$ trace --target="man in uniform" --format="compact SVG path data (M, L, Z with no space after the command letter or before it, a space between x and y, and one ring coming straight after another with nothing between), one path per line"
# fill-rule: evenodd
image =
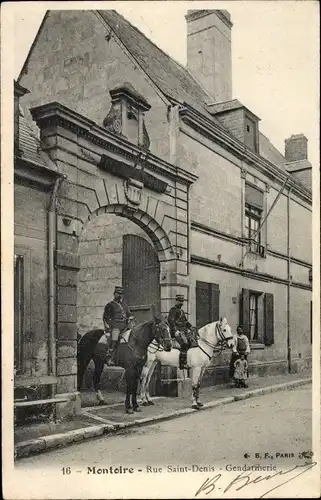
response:
M122 333L128 329L130 321L134 319L127 305L123 300L123 288L119 286L116 286L114 292L114 300L110 301L105 307L103 317L105 331L108 336L108 345L110 358L107 364L112 366L114 363L113 356L115 352Z
M234 364L237 359L239 359L242 354L244 355L244 359L247 360L247 357L250 352L250 347L248 337L244 334L242 325L238 325L237 330L237 334L234 338L234 345L232 349L232 353L230 362L229 375L230 379L234 379Z
M184 369L186 365L187 357L187 351L191 344L192 337L191 332L192 325L188 322L187 317L185 313L182 308L184 301L184 295L180 294L176 294L176 304L170 310L168 316L168 322L170 329L171 336L177 340L180 345L181 349L180 358L180 369Z

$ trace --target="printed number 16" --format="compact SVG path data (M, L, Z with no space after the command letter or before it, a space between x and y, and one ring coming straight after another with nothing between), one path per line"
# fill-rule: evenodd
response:
M63 475L67 475L71 474L71 468L69 467L64 467L60 470L62 470Z

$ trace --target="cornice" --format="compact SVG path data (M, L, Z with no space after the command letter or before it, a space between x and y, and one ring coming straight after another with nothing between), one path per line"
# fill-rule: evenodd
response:
M191 221L191 230L197 232L203 233L208 235L212 237L222 239L241 246L246 245L248 240L244 238L226 233L225 232L216 230L210 227L200 223L196 221ZM271 249L268 247L266 250L266 254L284 260L289 261L295 264L300 265L309 269L312 269L312 264L306 261L297 258L291 255L289 257L285 254Z
M17 157L15 157L14 162L14 177L23 181L32 183L43 187L44 188L50 189L57 178L61 177L65 178L66 176L63 174L54 170L49 169L27 160Z
M267 282L273 282L285 285L289 284L293 287L307 290L312 291L312 286L302 283L296 282L289 280L280 278L266 273L262 273L248 269L241 268L217 261L206 258L201 256L191 255L191 263L194 264L220 269L224 271L244 276L244 277L260 281Z
M182 182L189 185L196 181L199 177L179 167L171 164L151 153L141 149L140 147L98 125L93 121L57 102L54 102L29 109L32 117L40 129L49 126L61 127L69 130L73 132L78 136L126 160L130 163L136 163L138 156L143 153L146 158L143 162L147 168L164 176L175 180L179 179Z
M307 203L312 204L312 195L310 191L304 187L278 167L264 158L256 154L227 132L205 117L199 114L184 103L184 107L179 112L181 120L202 135L219 144L240 159L253 166L267 177L273 180L282 183L288 178L288 186L293 192Z

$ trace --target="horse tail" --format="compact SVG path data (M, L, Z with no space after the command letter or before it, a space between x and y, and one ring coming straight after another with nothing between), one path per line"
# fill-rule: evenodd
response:
M93 356L98 343L105 331L101 329L96 329L98 330L93 330L86 333L78 340L77 351L78 378L78 391L80 388L84 374L89 363Z

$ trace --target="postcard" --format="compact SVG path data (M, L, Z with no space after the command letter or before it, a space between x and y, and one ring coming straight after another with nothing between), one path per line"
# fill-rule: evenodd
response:
M319 84L318 3L313 1L170 1L110 2L5 2L2 8L2 261L2 432L4 499L15 499L310 498L320 497L320 273Z

